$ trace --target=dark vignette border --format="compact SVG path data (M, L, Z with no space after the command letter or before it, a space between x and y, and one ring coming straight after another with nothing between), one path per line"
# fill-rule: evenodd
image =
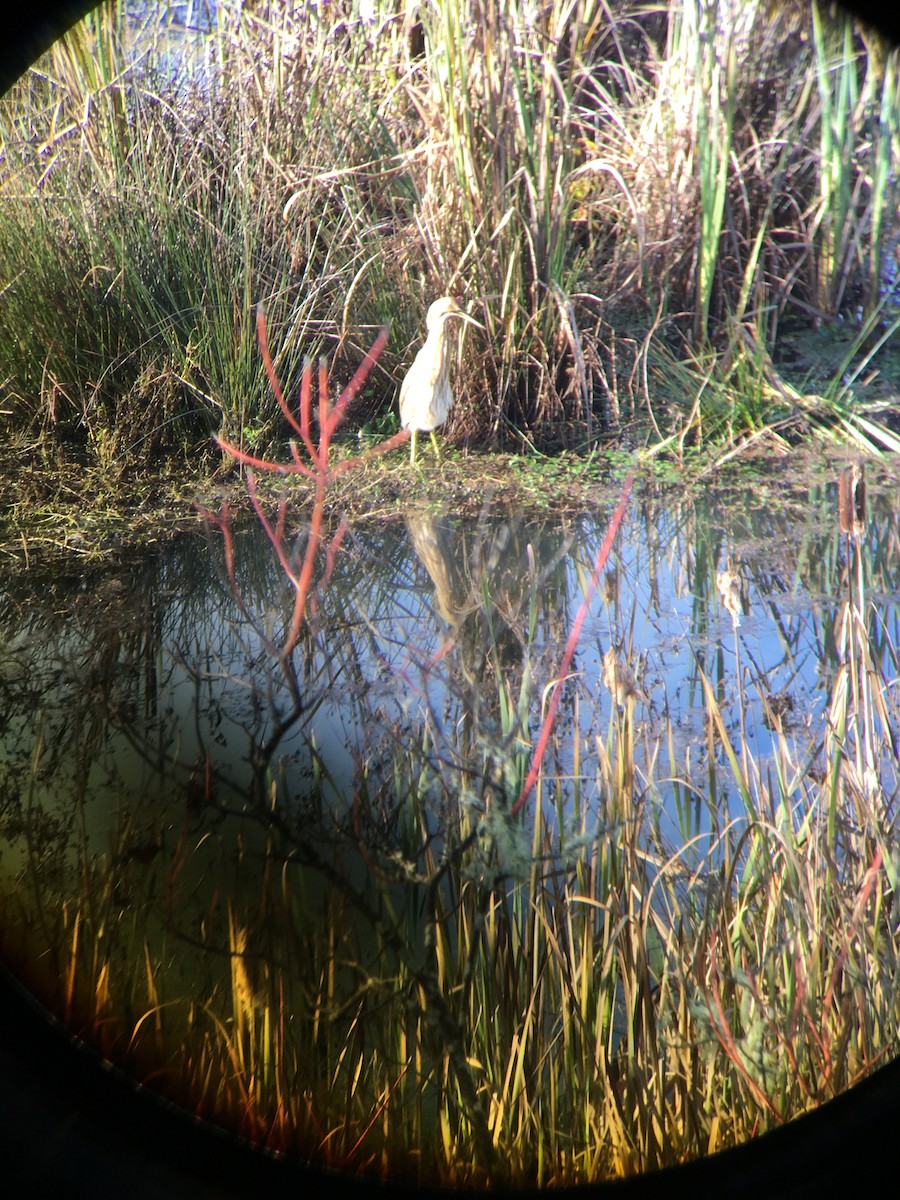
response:
M0 1178L5 1197L65 1196L67 1200L229 1200L243 1196L273 1200L324 1195L393 1200L437 1200L449 1191L340 1175L263 1151L188 1115L137 1084L67 1033L0 963ZM683 1166L626 1180L541 1193L553 1200L589 1200L595 1195L617 1200L738 1199L763 1200L858 1192L896 1178L900 1155L900 1058L823 1107L749 1143ZM0 94L45 50L93 6L91 0L13 0L0 18ZM858 0L842 5L900 44L900 7L892 0ZM497 1189L491 1196L520 1198L539 1194Z

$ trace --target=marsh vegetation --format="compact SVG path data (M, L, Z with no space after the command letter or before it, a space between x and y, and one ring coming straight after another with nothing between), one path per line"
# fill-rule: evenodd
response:
M382 324L392 328L389 345L350 415L350 428L380 435L396 427L396 387L422 336L425 309L434 297L453 292L485 326L485 336L466 336L451 436L472 446L546 452L565 447L586 455L628 428L640 445L678 455L696 444L724 455L760 438L777 447L809 430L886 450L899 444L876 410L896 392L897 249L898 57L878 36L815 3L596 3L449 3L219 5L205 32L149 10L137 37L123 5L103 4L3 98L0 212L2 410L7 433L33 452L119 467L207 448L215 430L249 450L270 448L285 431L255 353L255 304L266 303L284 389L294 395L305 357L327 354L338 383L351 374Z
M708 524L664 493L656 510L648 492L626 547L615 540L627 522L632 475L609 493L602 522L539 525L515 510L468 524L427 509L407 514L403 539L329 520L325 502L331 477L364 469L364 460L329 465L330 433L364 378L358 375L309 436L313 369L307 369L291 461L257 460L258 468L313 474L317 494L310 522L299 525L286 495L273 510L246 476L259 531L250 554L228 506L204 514L213 544L209 558L190 548L155 583L131 574L97 614L97 589L54 606L55 620L32 597L8 605L2 827L6 848L4 956L80 1035L193 1110L265 1145L346 1170L464 1185L583 1182L662 1167L750 1138L836 1096L897 1050L896 958L897 639L897 492L890 471L868 497L860 464L846 466L838 488L809 487L786 532L764 503L738 504ZM733 524L742 509L767 532L752 549ZM178 575L201 565L207 578L198 590ZM765 608L768 637L753 622L753 606ZM798 621L797 592L815 590ZM606 621L589 624L601 596Z

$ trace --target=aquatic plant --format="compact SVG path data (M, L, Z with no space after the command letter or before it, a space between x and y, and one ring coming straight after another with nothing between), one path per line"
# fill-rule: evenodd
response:
M166 1095L260 1143L348 1171L457 1184L581 1183L667 1165L757 1136L841 1092L898 1050L897 924L891 908L897 848L897 642L876 600L896 576L897 504L872 521L857 467L842 483L840 517L824 532L825 494L773 587L687 503L666 528L631 541L649 571L667 555L691 599L687 688L704 735L685 746L672 677L640 664L628 636L644 605L617 597L626 563L615 555L599 590L616 656L613 704L584 667L561 671L562 652L579 605L561 606L555 544L538 554L533 527L475 522L455 546L433 517L416 535L445 561L420 560L435 588L432 639L394 644L378 637L379 597L367 586L337 593L336 577L357 572L346 534L323 584L330 534L323 532L305 619L294 650L300 705L286 680L279 629L290 629L295 583L280 627L279 547L260 536L261 570L241 552L203 603L216 634L188 652L188 630L176 632L177 662L161 654L153 603L134 647L134 596L122 597L122 622L101 640L56 602L52 607L79 667L62 678L86 707L66 701L20 746L21 773L4 793L4 834L23 859L24 881L5 902L4 954L79 1034ZM721 562L757 604L775 605L801 581L820 597L812 629L823 704L800 718L771 683L811 651L782 613L777 667L754 647L751 615L738 621L714 583ZM86 806L104 719L131 734L147 775L138 802L118 809L106 839ZM342 787L305 720L347 673L364 736ZM602 524L578 544L576 600L587 594L604 539ZM371 691L355 644L364 645L393 683L398 707ZM74 818L55 830L42 795L59 792L61 770L73 788ZM514 814L542 727L549 744L530 800ZM20 672L32 689L61 672L38 641L38 673ZM773 751L763 756L749 711L763 712ZM120 753L111 791L137 794ZM565 705L549 727L549 698L564 673ZM871 538L881 542L883 581L872 584ZM181 597L187 590L177 577L161 584Z
M389 331L384 327L333 407L329 403L327 365L320 361L318 375L318 415L317 444L312 440L311 398L312 364L307 362L302 373L298 416L293 413L287 403L269 351L265 310L261 305L257 311L257 332L262 359L274 396L290 427L300 438L308 459L306 463L296 441L290 443L292 459L287 463L256 457L219 435L215 438L222 450L240 464L285 476L299 474L315 481L315 492L305 552L299 565L295 560L295 552L285 542L285 522L289 503L285 497L280 501L274 526L266 516L257 494L256 479L251 469L247 474L248 492L253 509L277 555L279 563L294 592L293 612L276 653L282 662L289 661L310 603L315 561L320 552L326 487L330 479L398 446L408 440L410 431L403 431L365 450L360 456L343 459L337 466L328 462L333 435L387 343ZM201 514L223 534L227 574L239 603L241 594L235 579L234 552L230 510L226 502L216 517L200 505ZM325 587L347 525L341 523L325 550L326 564L319 586ZM262 632L263 644L276 651L269 637Z

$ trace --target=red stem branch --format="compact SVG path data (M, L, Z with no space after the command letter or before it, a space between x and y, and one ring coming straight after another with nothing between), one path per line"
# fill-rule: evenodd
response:
M562 693L563 683L568 675L574 653L595 591L626 508L634 477L633 468L628 474L623 484L622 491L602 544L597 554L592 574L568 637L557 677L532 760L531 766L518 799L512 809L512 814L518 813L524 805L538 777L546 748L555 720Z

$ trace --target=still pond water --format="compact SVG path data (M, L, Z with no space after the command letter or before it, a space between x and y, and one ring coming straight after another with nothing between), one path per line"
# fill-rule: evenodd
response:
M657 994L679 951L665 931L747 883L746 832L754 820L808 845L826 824L831 870L866 871L870 840L889 889L896 874L898 651L900 644L900 485L892 469L870 469L868 522L857 547L836 521L837 465L821 464L791 483L778 468L700 493L639 483L588 609L535 790L513 816L571 627L585 596L617 492L595 511L559 518L486 508L477 520L433 510L347 531L289 658L280 658L293 597L268 539L250 523L236 531L233 579L216 529L89 580L18 571L0 580L0 877L5 919L3 956L79 1033L186 1104L254 1137L357 1170L409 1170L459 1183L499 1177L485 1162L509 1118L510 1047L503 1044L504 989L526 977L512 952L493 1000L486 980L504 945L529 946L529 912L578 913L583 962L554 960L559 928L542 943L548 978L583 991L580 1010L605 1088L622 1047L640 1061L621 928L637 890L646 982ZM540 1050L522 1072L516 1097L544 1089L555 1049L572 1053L559 1001L541 1017ZM659 1165L658 1149L620 1163L600 1162L566 1175L530 1150L510 1178L561 1179ZM877 1035L893 1054L897 1003L877 995ZM496 1079L479 1016L496 1004ZM625 844L635 871L614 914ZM457 1006L482 972L486 999ZM287 548L300 555L306 535L299 517ZM742 1075L759 1085L760 1066L746 1052ZM707 1019L711 1062L725 1042ZM854 633L845 619L849 600L862 614ZM834 700L846 681L850 716ZM395 1093L408 1127L390 1116ZM532 979L531 1008L547 981ZM681 1155L715 1148L711 1138ZM834 812L838 794L853 814Z

